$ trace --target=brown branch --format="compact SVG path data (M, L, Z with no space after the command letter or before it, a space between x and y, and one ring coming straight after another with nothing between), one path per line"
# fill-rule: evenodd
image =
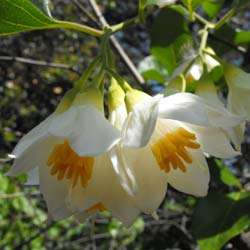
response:
M140 85L144 85L145 83L145 81L139 72L134 64L128 56L122 47L119 42L113 34L111 37L110 36L112 46L113 46L120 56L123 61L127 66L134 77ZM89 0L89 2L92 8L100 22L101 26L107 26L108 24L105 18L101 12L98 6L95 1L96 0Z
M0 56L0 61L6 61L22 63L27 64L38 66L47 67L56 68L65 69L73 72L77 74L80 74L80 72L73 67L65 64L55 63L45 61L41 61L28 58L19 57L13 56Z
M100 28L102 27L99 25L98 19L97 19L87 11L85 7L77 0L73 0L73 1L77 8L81 11L89 18L92 23L96 25Z

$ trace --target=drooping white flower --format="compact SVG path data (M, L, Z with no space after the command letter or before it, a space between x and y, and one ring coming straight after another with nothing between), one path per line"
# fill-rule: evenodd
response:
M247 92L247 81L245 81L245 89L239 88L231 85L233 85L228 78L229 92L225 105L222 101L218 96L217 90L212 80L208 77L204 77L198 81L195 93L196 94L204 98L210 102L222 107L226 106L227 109L232 113L238 115L243 115L246 119L240 124L236 126L228 128L225 128L225 132L228 133L235 147L239 150L244 139L245 124L245 120L249 120L250 116L250 102L248 96L250 93L250 86ZM229 73L234 71L232 70L225 71L227 79L231 73ZM240 80L241 84L243 82Z
M38 166L40 187L42 193L45 199L50 213L54 219L61 219L70 215L75 211L68 205L66 201L71 199L77 191L77 188L85 189L90 185L94 171L96 163L95 157L102 154L112 148L120 139L121 133L105 119L103 111L103 104L98 91L94 89L89 89L83 93L76 95L72 103L67 107L67 98L59 108L60 112L56 111L22 138L12 153L15 157L14 163L8 175L16 175L29 172L34 168ZM95 204L88 200L90 207ZM99 202L98 196L92 196ZM61 107L66 107L66 110L61 111ZM95 188L93 192L99 193Z
M245 115L250 119L250 97L249 99L250 92L250 73L245 72L239 68L232 65L226 65L224 68L225 76L229 90L228 97L228 108L232 113L236 114Z
M203 58L203 62L199 57L195 62L190 68L187 73L185 77L187 82L190 82L199 80L202 76L204 72L204 63L208 73L209 73L215 68L221 65L220 64L218 61L217 61L211 56L207 54L204 54ZM209 52L213 53L215 52L211 51Z
M125 190L130 192L133 199L138 208L146 213L152 213L158 208L164 197L166 192L166 188L168 183L175 188L180 191L198 196L204 196L207 192L209 180L209 170L204 156L204 152L217 157L226 158L230 158L240 154L233 149L227 135L223 129L225 127L230 128L241 123L244 118L230 113L222 107L214 105L210 105L207 101L195 95L187 93L180 93L164 98L160 95L153 98L135 90L131 92L127 94L126 102L129 113L127 119L124 123L123 130L124 135L119 147L111 158L119 178ZM139 102L135 101L139 96Z

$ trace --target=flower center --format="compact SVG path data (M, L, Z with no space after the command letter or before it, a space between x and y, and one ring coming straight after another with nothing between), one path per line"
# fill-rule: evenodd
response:
M186 168L185 163L192 163L192 159L191 155L187 152L187 148L197 149L200 148L200 144L196 142L196 135L190 132L185 129L180 127L175 131L167 134L162 138L157 141L151 148L152 152L158 163L161 169L168 173L171 167L175 169L179 168L182 172L186 172Z
M89 213L93 213L97 211L95 210L99 210L101 212L105 211L106 209L103 203L99 202L100 203L97 203L91 207L85 210L85 212Z
M56 145L50 154L46 164L51 167L50 172L51 176L57 175L57 180L61 180L65 178L73 180L73 189L80 180L82 187L86 187L92 175L93 166L94 162L94 158L88 157L81 157L76 154L71 148L67 140L65 140L64 143Z

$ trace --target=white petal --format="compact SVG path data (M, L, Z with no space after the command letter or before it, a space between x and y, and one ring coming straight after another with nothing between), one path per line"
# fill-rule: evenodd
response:
M203 127L186 124L186 129L195 133L197 137L198 141L201 145L203 151L215 157L224 158L232 158L239 155L241 153L239 152L234 150L230 143L228 136L224 130L220 128Z
M188 150L188 152L192 155L193 161L193 163L189 164L185 164L187 170L185 173L178 169L174 170L175 169L171 169L167 176L169 184L179 191L197 196L206 196L208 189L208 185L210 177L208 166L202 151L203 150L197 149L193 150Z
M196 95L188 93L178 93L162 99L159 106L159 117L161 118L177 120L187 122L193 124L202 126L223 127L232 127L238 125L245 120L245 116L240 116L234 115L230 113L225 109L223 107L212 104L208 101Z
M27 173L27 179L25 183L25 185L39 185L39 169L40 168L36 167L32 169Z
M206 195L208 187L209 177L209 173L207 164L205 158L201 149L189 149L189 148L185 150L187 150L192 157L193 163L189 164L185 163L185 165L187 170L184 174L180 169L176 169L176 170L172 168L167 174L167 181L176 189L182 192L198 196L202 196ZM181 127L184 127L185 124L177 121L165 119L159 119L157 123L156 130L152 138L153 141L157 141L161 137L165 136L165 134L170 133L175 131Z
M105 183L107 184L102 188L105 192L102 201L107 210L111 212L112 216L116 217L118 219L123 222L124 225L128 227L132 224L138 215L140 210L136 207L131 198L122 188L114 171L111 163L109 159L107 159L107 161L105 165L106 167L104 178L105 180L110 182L110 184Z
M68 202L71 206L74 211L79 213L78 219L83 216L82 220L87 217L85 210L100 202L104 204L105 208L112 213L112 215L120 220L127 226L128 226L134 221L140 211L136 208L131 199L122 188L115 173L113 169L110 161L107 154L96 158L92 177L87 187L83 189L79 184L76 188L76 190L73 189L70 197L68 197Z
M21 155L16 158L15 159L12 167L8 173L7 174L11 176L15 176L29 171L33 168L39 166L41 161L43 161L44 156L45 156L48 149L52 149L54 141L56 141L55 137L50 136L42 138L44 137L38 139L25 150Z
M141 147L145 146L148 142L153 132L156 122L158 114L158 109L159 103L162 98L162 95L158 95L152 98L146 98L144 101L134 105L132 111L128 117L123 129L123 141L124 145L131 147Z
M49 133L55 136L60 137L67 137L71 136L74 132L75 128L76 125L77 127L77 120L79 116L78 111L78 106L73 106L64 112L55 114L54 118L52 121L48 130ZM79 106L82 107L83 107L83 110L85 106Z
M49 213L51 214L54 220L60 220L69 217L73 212L69 210L65 202L72 182L65 180L58 181L56 177L49 174L49 169L47 165L43 166L39 168L40 183L40 187L41 193L42 193L47 205Z
M40 187L41 193L42 193L47 205L49 213L51 214L54 220L60 220L66 218L71 215L72 215L72 211L69 210L66 204L66 198L71 187L71 180L65 180L65 179L58 181L56 176L53 176L49 173L50 169L47 165L46 162L48 156L44 159L44 164L40 166L39 167L39 177ZM48 155L49 155L50 151L48 151Z
M109 151L110 157L114 170L117 175L117 177L120 181L120 183L123 188L129 195L133 196L136 192L137 191L137 187L135 179L127 163L127 159L124 153L123 145L119 144L118 144Z
M195 94L207 100L211 103L215 104L215 105L223 108L224 106L222 102L219 98L217 92L217 90L213 82L210 78L202 78L198 83L195 92Z
M146 213L152 213L158 208L165 196L167 188L167 177L165 173L159 167L153 155L149 146L145 146L147 147L137 149L125 148L123 150L124 157L126 158L126 162L123 162L128 165L124 168L129 168L132 175L135 181L136 185L136 191L133 196L133 200L137 207L142 211ZM122 166L119 167L122 168Z
M232 128L228 128L224 130L227 132L227 133L230 139L233 143L237 150L241 151L241 144L244 140L245 124L246 123L243 123L238 126Z
M121 134L118 130L111 125L104 117L102 113L98 111L95 107L91 106L73 106L71 109L62 114L58 115L57 119L54 119L49 131L51 134L62 137L67 137L73 150L80 156L94 156L104 152L108 150L120 140Z
M250 86L248 90L246 89L233 86L231 86L230 88L229 86L228 105L228 109L233 113L237 114L246 115L248 119L249 121L250 119L250 97L249 99L250 93Z
M116 109L112 111L109 117L110 123L114 126L120 130L121 130L126 119L127 115L126 105L124 104L125 105L121 105Z
M23 136L14 149L12 153L14 155L17 157L21 155L26 149L38 140L43 137L47 135L48 131L48 127L49 127L51 122L54 118L55 114L53 113L38 125L35 127L28 133L24 136Z

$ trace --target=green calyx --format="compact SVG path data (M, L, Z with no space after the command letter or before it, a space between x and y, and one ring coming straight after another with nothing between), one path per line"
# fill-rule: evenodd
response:
M73 88L66 92L66 93L62 99L57 107L55 112L58 113L62 113L64 112L71 107L74 100L78 92L78 89L77 88Z
M88 105L95 106L99 111L104 112L103 103L103 96L100 90L94 87L90 86L90 87L84 90L84 91L77 94L72 104L73 105Z
M55 112L58 113L62 113L69 109L71 106L76 105L91 105L96 107L99 111L104 112L103 105L103 96L100 91L100 90L94 87L90 87L81 92L80 93L78 88L74 88L68 91L64 96L58 106Z
M134 89L130 89L132 90L127 91L125 97L125 102L127 110L129 113L132 110L133 106L145 100L149 95L148 95L145 93L141 91Z
M120 106L124 105L124 102L125 94L122 88L118 85L117 81L113 78L111 78L111 84L109 88L108 97L108 103L109 111L111 112L115 110Z

